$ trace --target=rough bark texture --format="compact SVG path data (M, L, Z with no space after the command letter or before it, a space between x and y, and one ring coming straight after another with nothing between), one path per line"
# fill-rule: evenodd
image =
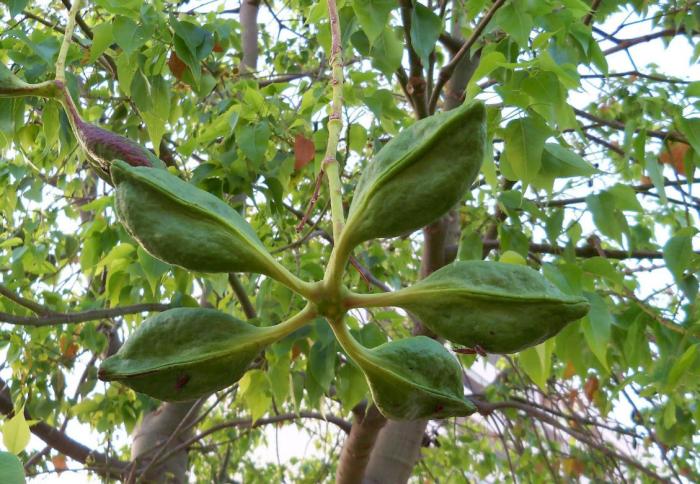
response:
M257 19L260 1L258 0L242 0L240 9L241 37L243 54L241 65L241 72L243 73L256 71L257 66L258 54L258 41L257 43L258 32Z
M198 408L192 409L194 404L204 400L199 400L195 402L171 403L163 403L155 410L145 415L142 422L134 431L131 452L132 460L140 460L141 465L146 465L158 452L163 455L184 442L192 435L191 431L181 432L171 439L173 433L186 417L187 421L181 427L186 428L197 418ZM188 451L184 449L173 455L161 464L152 466L142 482L157 483L185 483L188 464ZM158 451L166 441L168 446L162 451Z
M372 404L369 408L363 405L353 411L354 415L354 421L341 453L336 474L336 483L361 483L364 475L365 469L377 437L386 420Z

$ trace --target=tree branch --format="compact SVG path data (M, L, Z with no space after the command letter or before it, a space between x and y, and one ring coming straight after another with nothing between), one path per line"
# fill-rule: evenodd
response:
M610 249L601 249L591 246L584 246L574 248L576 256L587 258L599 256L602 254L607 258L619 260L632 259L663 259L663 253L659 251L650 251L644 250L630 251ZM541 253L559 255L565 253L566 249L565 247L536 243L530 243L528 251L536 253ZM496 249L500 248L500 241L492 239L483 239L484 250ZM456 246L451 250L456 251ZM700 254L700 252L695 253Z
M43 422L39 422L29 427L31 432L52 448L81 463L90 465L92 470L102 476L116 479L120 479L123 471L127 468L128 463L109 457L104 454L94 451L55 428ZM0 379L0 412L7 416L13 415L14 409L7 385L4 381ZM32 418L25 409L25 416L28 419Z
M573 430L562 424L559 421L534 407L524 403L513 401L508 401L491 403L481 399L472 397L470 400L474 403L477 408L479 413L486 416L497 410L512 408L523 411L528 415L552 426L568 434L583 443L602 452L606 455L618 460L622 461L637 469L647 476L659 482L668 482L668 480L652 471L648 466L643 465L639 462L626 455L619 453L613 449L592 440L580 432Z
M681 34L686 33L685 27L681 27L677 29L671 28L634 38L620 40L619 44L604 51L604 55L609 55L613 53L627 49L638 44L648 42L655 39L666 37L672 37ZM696 31L691 31L688 35L698 35L700 32Z
M244 313L248 319L253 319L257 317L257 313L248 296L238 276L234 273L228 273L228 279L229 283L235 295L239 302Z
M589 120L620 130L625 130L626 126L625 123L615 120L610 120L597 116L576 108L573 108L575 114ZM688 142L684 136L681 133L638 128L634 132L639 132L644 131L648 136L664 140L670 140L682 142L687 144Z
M426 99L426 83L423 73L423 66L420 58L413 48L411 37L411 13L413 8L411 0L399 0L404 33L405 45L408 53L410 73L407 84L406 89L407 94L413 98L413 102L416 118L419 119L425 118L428 114Z
M0 312L0 323L38 327L63 324L78 323L115 317L146 312L164 311L175 307L175 305L159 303L142 303L133 305L113 308L89 310L76 313L53 313L45 316L35 317L26 317Z
M39 315L45 315L58 314L46 307L40 304L16 294L4 285L0 284L0 295L1 295L11 300L19 305L24 307Z
M428 106L428 112L431 114L435 112L437 103L443 88L452 75L459 62L470 50L493 17L496 12L503 4L506 0L496 0L491 7L479 22L470 36L451 59L449 63L444 66L440 71L435 87L432 92Z

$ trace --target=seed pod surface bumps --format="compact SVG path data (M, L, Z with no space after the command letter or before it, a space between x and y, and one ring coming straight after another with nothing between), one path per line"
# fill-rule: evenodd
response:
M540 343L558 333L565 325L582 317L588 312L589 304L585 298L567 295L563 293L536 271L526 266L484 261L459 261L444 267L412 286L395 293L395 305L410 311L418 316L425 325L437 334L453 342L469 347L479 346L490 353L512 353Z
M375 405L386 417L397 420L411 420L421 418L442 418L469 415L475 411L474 405L464 399L460 364L439 342L424 336L418 336L393 341L365 351L365 358L358 362L367 379Z
M269 341L264 328L259 328L216 310L204 308L175 308L158 314L145 320L117 352L102 363L98 373L99 378L106 381L119 381L137 391L165 401L185 401L195 399L231 385L241 378L251 363Z
M417 229L434 221L455 205L470 187L478 173L484 156L485 144L485 108L482 102L472 102L447 112L437 114L419 121L402 131L379 151L363 172L357 185L350 209L344 236L349 247L373 238L394 236Z
M111 167L112 178L117 189L115 197L117 212L120 219L131 235L152 255L164 261L191 270L205 272L253 272L271 274L275 272L274 262L249 224L232 208L220 199L182 180L165 170L143 167L133 167L122 161L116 161Z

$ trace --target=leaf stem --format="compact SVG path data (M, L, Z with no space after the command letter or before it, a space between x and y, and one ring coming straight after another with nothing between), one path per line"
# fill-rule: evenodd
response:
M347 325L343 323L342 318L335 320L328 320L328 321L335 336L343 349L358 365L363 364L372 364L368 357L367 349L358 342L350 333Z
M271 344L277 341L298 329L302 327L312 319L318 315L317 310L313 304L309 303L301 311L290 318L274 326L262 328L267 334L265 338L266 340L266 344Z
M65 82L65 63L67 55L71 42L76 23L76 17L80 8L81 0L74 0L73 4L69 12L63 40L55 66L56 70L55 79L60 81Z

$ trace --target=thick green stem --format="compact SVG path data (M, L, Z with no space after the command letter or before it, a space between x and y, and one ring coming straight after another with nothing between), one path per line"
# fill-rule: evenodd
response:
M343 84L342 54L340 24L335 0L328 0L328 9L331 31L331 52L330 63L332 71L331 77L332 97L331 112L329 116L328 127L329 134L323 166L328 178L329 185L334 239L338 241L344 225L344 215L342 203L342 193L339 168L336 154L342 126Z
M315 307L311 304L307 304L307 306L300 312L288 319L274 326L263 328L266 333L265 344L271 344L277 341L303 326L318 315Z
M273 261L276 271L274 274L268 274L273 278L302 296L308 300L316 302L318 298L317 289L317 285L312 283L305 282L296 276L279 263Z
M332 101L328 124L328 141L323 164L323 169L327 175L330 195L332 224L334 241L336 242L326 272L325 281L329 291L339 293L342 282L342 275L349 251L340 244L344 221L344 214L339 166L336 154L342 126L343 80L341 37L339 19L335 0L328 0L328 12L331 30L331 53L330 62L332 70L331 78L332 94Z
M360 345L350 333L346 324L340 318L335 320L328 320L336 338L344 350L352 360L359 364L373 364L370 360L367 353L367 349Z
M391 292L371 294L363 294L351 292L344 298L344 302L347 309L350 309L364 307L385 307L396 306L401 302L403 294L401 290L396 292Z
M69 47L72 39L72 35L75 27L77 14L80 8L81 0L75 0L69 12L64 37L55 66L56 70L55 79L60 81L65 82L65 63Z

